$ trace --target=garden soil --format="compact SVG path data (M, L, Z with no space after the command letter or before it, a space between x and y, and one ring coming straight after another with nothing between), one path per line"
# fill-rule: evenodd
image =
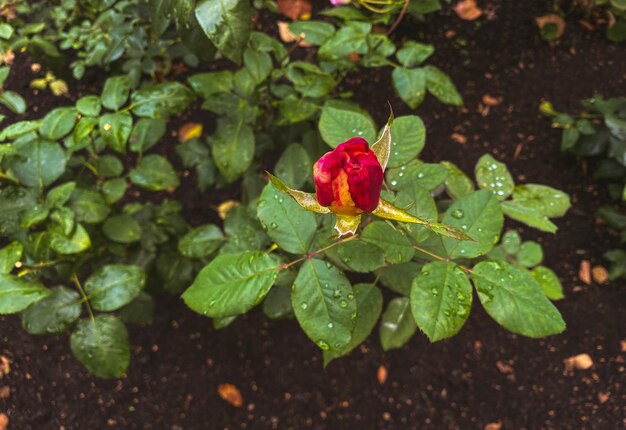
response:
M558 111L577 112L579 100L600 92L607 96L626 95L626 46L608 43L600 32L587 32L570 16L562 40L552 45L541 40L533 18L550 12L550 2L485 2L485 14L477 21L462 21L449 9L428 17L425 23L406 19L393 36L399 39L408 36L434 43L438 51L430 61L450 75L465 99L465 109L449 108L429 98L417 111L427 125L427 146L421 157L425 161L451 160L470 173L481 154L490 153L507 164L518 182L544 183L570 193L574 204L568 215L558 221L558 235L539 234L515 223L525 239L536 239L544 245L546 265L553 266L563 282L566 298L556 303L568 325L564 334L536 341L508 333L485 314L477 300L467 323L456 337L432 345L419 333L403 348L384 353L375 336L350 355L323 368L320 350L304 335L295 321L268 322L257 309L223 330L215 332L209 319L193 313L177 297L159 296L153 326L130 329L132 361L126 377L114 381L92 378L70 353L68 336L33 337L22 331L17 317L0 317L0 358L10 359L10 371L0 379L0 412L7 415L10 430L154 429L163 430L238 429L613 429L624 428L626 334L623 313L626 303L625 281L587 285L578 278L581 261L603 265L602 252L619 240L594 217L594 210L608 200L603 190L588 175L593 165L559 152L560 133L537 110L540 100L550 100ZM391 90L390 70L350 74L343 85L382 125L388 113L387 99L398 115L411 113ZM194 224L216 220L214 209L229 193L200 196L186 180L185 215ZM28 96L28 104L42 112L59 102L57 98L34 97L27 88L29 68L24 66L9 86ZM220 398L218 386L231 383L243 397L240 408ZM594 364L585 370L565 365L567 358L587 353ZM101 77L83 82L97 93Z

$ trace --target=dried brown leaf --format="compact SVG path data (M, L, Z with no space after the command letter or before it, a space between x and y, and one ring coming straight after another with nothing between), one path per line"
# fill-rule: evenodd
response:
M238 201L232 200L227 200L220 204L217 209L218 214L220 218L220 219L225 220L227 214L231 209L240 204Z
M556 39L560 38L564 31L565 27L565 23L564 19L560 16L556 14L548 14L535 19L537 24L539 28L542 28L548 24L555 24L557 28L557 32L555 36Z
M495 422L490 423L486 425L485 424L484 430L500 430L502 426L502 425L501 421L497 421Z
M578 275L580 280L584 282L585 284L590 285L591 283L591 269L590 262L587 260L582 260L580 264L579 273Z
M482 98L483 103L484 103L489 106L496 106L500 104L501 104L502 100L501 98L497 98L492 96L488 94L484 94Z
M277 0L277 7L279 12L295 21L301 19L306 19L310 18L312 8L311 3L307 0Z
M237 387L231 384L220 384L218 387L218 393L221 398L236 408L240 408L243 404L243 398L240 392Z
M380 365L377 371L377 377L379 384L383 385L386 382L388 374L386 367L382 365Z
M2 413L0 413L0 430L7 430L9 422L9 420L6 414Z
M475 0L460 0L453 8L456 13L461 19L470 21L475 20L481 16L483 12L477 5Z
M567 370L571 370L575 368L580 370L584 370L588 369L593 366L593 361L589 354L584 353L569 357L565 361L565 365Z
M599 284L603 284L606 283L609 277L607 269L602 266L593 266L591 273L592 273L592 277L595 282Z
M5 400L9 398L11 393L11 390L9 386L2 386L4 387L0 387L0 400Z
M312 47L312 43L306 42L306 34L304 33L297 35L290 30L287 22L282 21L278 21L277 24L279 32L279 37L283 42L288 43L297 42L299 46L304 47Z
M466 144L467 142L467 138L463 135L459 133L453 133L450 137L451 139L457 143L462 144Z
M198 123L186 123L179 128L178 133L178 139L181 144L191 139L200 137L202 134L203 128L202 124Z
M6 375L10 373L10 360L6 357L2 355L0 355L0 378L1 380L4 375Z

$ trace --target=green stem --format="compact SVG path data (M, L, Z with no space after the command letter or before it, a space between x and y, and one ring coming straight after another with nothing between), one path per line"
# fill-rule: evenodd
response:
M442 257L427 250L416 245L413 245L413 248L439 261L446 262L453 262L452 258L446 257ZM464 266L457 263L453 263L455 264L459 267L465 272L467 273L471 273L473 271L469 268Z
M325 252L334 247L352 240L356 239L358 236L354 235L337 241L325 247L319 249L309 254L304 255L304 256L289 263L279 266L278 270L284 270L296 264L308 259L311 259L321 253Z
M76 286L80 293L82 297L82 300L86 305L90 318L93 323L95 323L95 317L88 298L76 274L74 272L71 277L72 280Z

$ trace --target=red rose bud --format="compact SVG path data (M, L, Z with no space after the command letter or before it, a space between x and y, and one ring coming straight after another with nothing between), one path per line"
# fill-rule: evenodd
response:
M333 212L342 215L354 216L374 211L379 203L383 179L383 170L374 152L370 150L367 141L362 138L357 137L348 140L321 157L314 166L314 176L317 199L320 205L327 207Z

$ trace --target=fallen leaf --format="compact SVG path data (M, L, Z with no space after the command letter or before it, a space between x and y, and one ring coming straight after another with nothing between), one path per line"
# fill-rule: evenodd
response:
M599 284L604 284L608 279L608 273L607 269L602 266L593 266L591 273L592 273L592 277L595 282Z
M2 386L4 387L0 387L0 400L5 400L9 398L11 393L11 390L9 386Z
M626 352L626 340L621 340L620 343L621 350L622 352Z
M462 144L466 144L467 142L467 138L463 135L459 133L453 133L450 137L451 139L457 143Z
M564 31L565 27L565 23L564 19L560 16L556 14L548 14L535 19L537 24L540 29L544 29L545 26L552 24L556 26L556 34L555 32L550 39L551 40L560 38Z
M500 372L500 373L505 374L510 374L514 373L514 371L513 367L506 363L502 361L496 361L496 366Z
M477 5L475 0L460 0L453 8L456 13L461 19L470 21L475 20L481 16L483 12Z
M584 370L588 369L593 366L593 361L589 354L584 353L574 356L570 357L565 360L565 365L567 370L571 370L575 368L580 370Z
M501 98L492 97L492 96L488 94L484 94L482 98L483 103L484 103L489 106L496 106L500 104L501 104L502 100Z
M279 36L283 42L288 43L297 42L299 46L304 47L310 47L313 45L310 43L305 41L306 37L306 33L302 33L299 35L297 35L290 30L287 22L282 21L278 21L277 24L279 32Z
M4 53L0 53L0 64L4 63L9 65L12 64L13 60L14 60L15 56L14 52L10 49L9 49Z
M388 374L386 367L382 365L380 365L377 371L377 377L379 384L383 385L386 382Z
M580 264L579 273L578 275L580 280L582 280L585 284L590 285L591 283L591 269L590 262L587 260L582 260Z
M226 401L234 407L239 408L243 405L243 398L239 390L234 385L230 384L220 384L218 387L218 393L222 399Z
M0 413L0 430L7 430L9 422L9 420L6 414L2 413Z
M178 135L179 143L183 143L191 139L200 137L202 134L203 128L202 124L196 123L187 123L179 128Z
M600 392L598 394L598 402L599 400L600 404L604 404L609 398L609 394L608 393Z
M1 380L4 375L6 375L10 373L10 362L8 358L4 356L0 355L0 378Z
M232 200L227 200L220 204L217 209L220 219L225 220L227 214L231 209L240 204L238 201Z
M310 2L307 0L278 0L277 5L279 12L295 21L301 19L306 19L310 17L312 8Z
M49 84L50 89L55 96L59 96L63 95L68 94L69 90L67 83L65 81L58 79L56 79Z
M500 430L502 426L502 425L501 421L497 421L495 422L490 423L486 425L485 424L484 430Z

